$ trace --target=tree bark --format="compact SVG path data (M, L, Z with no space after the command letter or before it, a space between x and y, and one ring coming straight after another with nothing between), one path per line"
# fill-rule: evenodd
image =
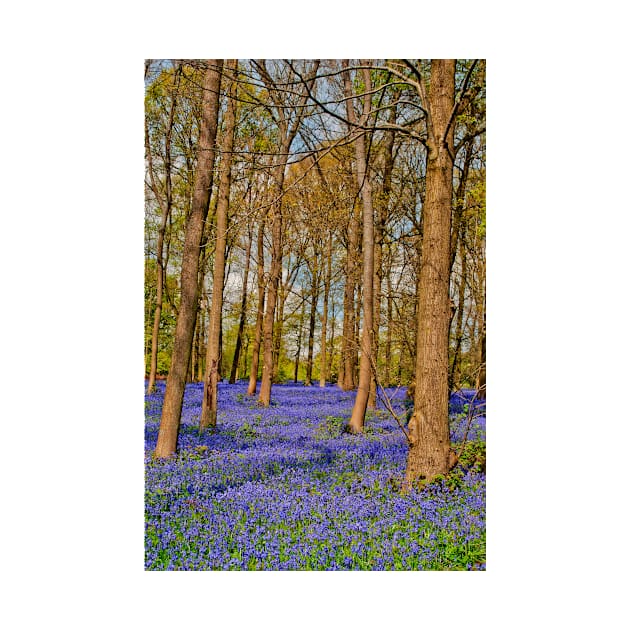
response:
M391 370L392 348L392 334L393 314L392 303L393 299L392 294L391 271L391 255L389 255L386 273L387 293L387 326L385 348L385 371L384 380L385 386L389 386L391 382Z
M332 232L329 232L327 241L326 258L326 269L324 281L324 287L323 306L321 322L322 326L321 336L320 371L320 387L325 387L329 372L327 368L327 338L328 306L329 295L332 271Z
M467 261L463 237L460 245L461 267L461 275L458 287L458 298L456 322L455 335L455 343L449 377L449 390L452 391L459 388L461 376L461 349L463 337L463 316L465 305L465 293L467 266Z
M312 280L309 319L309 326L308 349L306 369L305 380L305 386L312 386L313 357L314 343L315 323L317 304L319 296L319 289L320 275L317 261L317 257L315 257L314 265L312 271Z
M197 166L192 208L186 229L181 276L181 296L172 354L171 365L167 382L156 449L154 454L155 458L168 458L176 451L185 384L186 374L189 362L195 322L195 315L198 292L198 276L200 248L204 224L208 211L212 185L219 106L219 95L223 60L208 60L203 82L202 117L199 134Z
M454 107L455 77L455 60L433 59L431 63L431 79L427 106L429 116L427 148L426 193L423 211L423 233L422 256L419 281L414 412L409 422L410 443L405 480L408 485L419 479L432 480L437 474L445 474L449 469L450 441L448 415L448 330L450 317L449 294L449 279L453 162L453 125L449 123Z
M234 353L230 375L229 379L229 383L234 384L236 381L243 336L246 319L247 303L247 294L252 242L253 237L251 227L249 227L248 242L245 253L245 266L243 280L243 284L239 324Z
M264 240L265 218L263 217L259 226L257 238L257 265L258 295L257 312L252 350L252 358L249 382L247 393L248 396L252 396L256 393L257 383L263 320L265 301L264 253Z
M165 278L165 265L163 254L166 226L171 213L173 197L172 192L171 161L171 141L178 94L180 72L179 68L175 71L174 87L165 138L165 156L164 160L165 178L165 199L161 201L155 177L147 118L145 116L145 139L149 174L154 194L161 207L162 212L157 244L157 289L151 347L151 358L149 378L147 386L147 393L154 393L157 370L159 331L163 301L163 297Z
M361 433L363 429L372 375L373 354L373 312L374 308L373 293L374 269L374 219L372 201L372 190L368 170L365 141L365 133L357 137L355 144L357 167L357 183L362 196L363 214L363 238L362 242L363 256L363 282L362 286L363 304L363 322L361 338L361 349L359 373L359 379L355 401L349 423L349 429L351 433ZM367 94L364 100L364 107L362 119L363 124L367 123L370 110L371 95ZM363 74L366 94L371 91L370 73L368 69L364 69ZM349 99L347 103L348 118L351 122L355 122L353 104ZM343 76L346 89L346 97L351 96L350 78L347 73Z
M221 149L222 156L216 216L217 224L215 255L213 273L213 289L208 331L208 339L204 380L204 393L199 428L200 432L211 426L216 426L218 399L218 382L221 371L221 348L222 334L221 319L222 315L228 221L228 214L231 180L232 153L236 120L236 88L235 75L237 67L237 60L229 60L226 64L226 68L233 80L229 90L228 101L225 117L225 129Z
M305 307L306 303L302 295L302 305L300 317L298 327L298 332L297 347L295 356L294 373L294 383L298 382L299 361L300 359L301 349L303 330L303 325L305 317Z

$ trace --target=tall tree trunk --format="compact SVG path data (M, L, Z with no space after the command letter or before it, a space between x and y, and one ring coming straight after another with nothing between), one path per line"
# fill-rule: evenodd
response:
M298 382L299 361L301 352L301 348L303 331L303 327L305 316L306 301L303 298L302 306L298 328L298 332L297 347L295 356L294 373L294 383Z
M363 282L362 286L363 304L363 323L361 339L361 348L358 389L349 424L349 430L353 433L359 433L363 430L372 374L373 354L373 312L374 308L373 293L374 269L374 221L372 201L372 193L366 156L365 135L361 133L355 141L355 147L357 166L357 183L362 196L363 214L363 238L362 242L363 258ZM370 111L371 93L370 71L364 68L363 78L367 95L364 99L364 109L362 119L363 124L367 123ZM348 99L347 104L348 120L355 122L352 101ZM350 77L345 72L344 81L346 89L346 97L351 96Z
M445 474L449 469L450 442L448 412L448 332L450 317L449 294L449 277L453 164L453 126L450 119L454 108L455 76L455 60L433 59L431 63L431 76L428 100L429 128L427 147L426 195L423 210L423 232L422 259L419 282L414 412L409 423L409 438L410 442L405 479L408 485L419 479L432 480L437 474Z
M257 238L257 269L258 293L257 312L252 350L252 358L249 383L247 393L248 396L252 396L256 393L258 374L259 361L265 298L264 259L264 240L265 218L263 217L259 226Z
M314 343L315 323L317 304L319 293L319 285L320 277L316 258L312 272L312 281L309 320L308 352L307 359L305 381L306 386L312 386L313 357Z
M204 361L203 359L204 355L203 350L205 346L204 342L205 338L204 332L205 328L205 311L204 304L206 301L206 297L202 295L200 303L198 319L200 319L199 324L197 327L197 337L196 341L197 353L197 364L196 379L199 383L203 381L204 373Z
M485 305L484 307L483 324L482 328L481 339L480 366L476 385L478 392L478 398L485 400L486 398L486 322Z
M221 149L222 154L217 209L217 225L215 255L213 273L213 289L208 331L208 340L206 358L206 367L204 379L204 393L199 428L200 432L211 426L216 426L218 389L218 382L221 372L220 360L221 362L222 332L221 319L222 315L228 221L228 214L231 180L232 153L236 118L236 87L235 76L238 60L229 60L225 67L233 80L230 86L225 117L225 129Z
M154 194L160 205L162 212L157 244L157 289L151 347L151 358L149 378L147 386L147 393L152 393L155 389L157 370L159 332L163 302L163 296L166 270L163 254L166 226L170 216L173 202L171 168L171 143L174 120L177 102L180 74L179 66L175 74L174 87L165 138L165 156L164 160L165 178L165 199L161 200L155 177L147 118L145 117L145 140L149 174Z
M332 303L330 323L331 321L331 334L329 340L328 347L330 350L328 353L328 364L326 372L329 377L332 375L332 371L335 354L335 335L336 321L335 304L334 299Z
M197 166L192 210L186 228L181 277L181 298L176 326L171 365L167 382L156 449L154 455L157 459L171 456L176 450L185 385L186 373L189 362L195 322L196 305L198 296L198 277L200 246L211 194L219 107L219 97L223 60L208 60L203 82L202 117L199 134Z
M384 376L385 386L389 386L391 383L391 371L392 349L392 332L393 316L392 303L393 299L392 295L391 272L391 254L388 260L386 273L387 293L387 326L385 348L385 374Z
M231 370L229 379L229 383L233 384L236 382L243 335L246 320L248 280L250 264L251 250L253 236L251 227L249 227L248 242L245 253L245 266L243 280L243 284L239 324Z
M282 199L280 198L274 205L271 211L272 233L272 241L271 264L267 293L266 306L262 329L263 337L263 361L259 401L263 406L269 406L270 400L273 372L273 332L277 299L282 267ZM284 176L284 165L283 171L277 186L277 194L281 195Z
M278 91L267 71L265 61L261 59L257 64L262 79L275 102L277 112L280 135L279 154L279 162L274 170L275 188L277 199L271 208L272 232L272 247L270 276L267 293L267 304L263 324L263 365L259 401L264 406L268 406L270 401L273 371L273 337L274 319L279 286L282 270L282 259L283 201L285 172L288 161L288 153L297 134L306 106L309 92L312 88L320 61L315 59L308 78L302 85L300 102L295 109L293 119L287 117L286 104L278 99Z
M280 278L276 306L275 320L273 330L272 370L272 377L271 382L275 383L279 382L279 376L280 362L282 347L282 340L284 320L284 309L287 293L287 287Z
M461 275L458 287L458 298L455 337L455 342L449 378L449 390L452 391L459 388L461 375L461 349L463 337L463 314L465 306L465 290L466 282L467 262L464 242L463 237L460 245L461 267Z
M322 328L321 334L320 373L320 387L325 387L329 373L327 369L327 338L328 306L329 295L332 271L332 232L329 232L327 241L326 258L326 269L324 281L324 286L323 307L321 320Z

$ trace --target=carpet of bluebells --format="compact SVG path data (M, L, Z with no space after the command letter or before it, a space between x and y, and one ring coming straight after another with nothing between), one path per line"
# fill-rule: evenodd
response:
M342 431L351 413L355 392L343 392L335 386L274 385L271 405L266 409L246 395L246 382L219 385L218 427L199 436L198 430L203 384L191 384L186 387L177 455L168 461L153 460L151 456L156 444L165 384L158 381L156 393L145 398L145 570L485 570L485 467L459 465L454 483L450 477L404 493L399 491L405 468L407 449L405 438L395 419L380 404L366 415L365 435L355 436ZM456 446L470 423L466 444L485 445L485 417L483 409L470 413L476 406L472 391L463 391L451 397L451 437ZM405 417L405 389L386 389L398 416Z

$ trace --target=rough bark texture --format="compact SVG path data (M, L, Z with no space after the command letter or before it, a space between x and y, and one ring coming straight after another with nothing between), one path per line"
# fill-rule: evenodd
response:
M455 73L455 60L431 60L431 79L428 98L429 126L425 200L423 210L423 240L418 299L418 316L414 411L409 423L410 441L405 482L409 484L419 479L430 480L439 474L445 474L449 469L450 442L448 416L448 329L450 317L449 296L449 278L453 161L452 156L453 126L447 131L450 117L454 107Z
M154 455L158 458L165 458L170 456L176 451L187 369L189 364L195 323L196 306L198 295L198 277L200 246L211 194L219 104L219 93L223 60L209 60L204 74L203 85L202 118L200 126L197 165L192 208L186 229L181 274L181 297L176 326L171 365L167 382L156 449Z
M216 217L217 225L215 254L213 272L213 288L208 333L208 339L204 380L204 393L199 428L200 432L210 426L216 426L218 395L218 381L221 375L221 327L228 221L228 214L231 180L232 152L236 119L236 83L233 81L230 87L225 119L225 130L221 145L222 154ZM229 60L226 64L226 68L231 75L236 72L237 60Z

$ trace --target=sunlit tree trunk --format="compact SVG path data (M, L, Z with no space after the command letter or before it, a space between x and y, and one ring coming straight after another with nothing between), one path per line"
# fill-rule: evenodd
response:
M460 281L458 285L458 299L456 320L455 327L455 341L449 377L449 390L458 389L460 385L461 369L461 349L463 338L463 316L465 305L465 293L467 273L467 260L463 238L460 246L461 266L461 274Z
M258 374L261 341L262 337L262 328L265 300L264 258L264 240L265 218L263 218L259 226L257 238L257 285L258 293L256 323L255 322L254 338L252 346L252 357L250 375L247 395L252 396L256 393Z
M478 397L485 400L486 396L486 319L485 308L484 306L483 327L482 325L481 341L480 364L479 373L476 385L478 392Z
M320 387L324 387L329 374L327 363L327 340L328 304L332 271L332 232L329 232L327 241L326 258L326 269L324 282L323 306L321 319L322 329L321 333L320 374Z
M312 386L313 357L315 328L316 312L319 295L319 283L320 279L319 270L319 266L317 262L317 257L315 257L312 272L312 282L310 300L308 349L305 380L305 385Z
M297 345L295 357L294 372L294 383L298 382L299 363L301 351L302 338L303 334L303 326L305 317L305 313L306 303L302 295L302 305L298 327L298 332Z
M374 266L374 221L372 201L372 192L369 175L367 169L368 165L366 156L365 135L360 134L355 141L355 147L357 166L357 183L362 196L363 216L363 237L362 241L363 257L362 295L363 299L363 322L361 338L361 349L359 373L359 379L356 396L349 424L349 428L352 433L359 433L363 430L372 374L373 353L373 311L374 307L373 296ZM364 98L363 124L367 122L370 110L371 94ZM365 68L363 75L366 93L371 91L370 75L369 70ZM351 99L347 103L348 120L355 122L354 112ZM350 79L346 72L344 79L346 90L346 98L351 95Z
M147 387L147 393L152 393L155 388L155 382L157 371L159 332L163 302L163 296L165 279L164 240L167 223L171 213L173 199L171 167L171 147L174 118L176 109L180 75L179 67L175 74L173 92L164 142L165 196L163 200L159 193L154 170L147 118L145 116L145 138L148 169L154 194L160 205L162 212L157 244L157 283L156 304L151 345L151 357L149 377Z
M199 134L197 165L192 209L187 223L182 261L180 306L177 319L171 364L167 382L156 449L154 454L156 458L165 458L171 456L176 450L184 393L186 374L189 363L195 323L195 315L198 292L198 276L200 247L211 194L219 107L219 97L223 60L208 60L203 80L202 116Z
M385 386L389 386L391 382L392 341L393 310L392 305L393 299L392 294L391 271L391 256L389 256L386 273L387 293L387 324L385 348L385 359L384 382Z
M229 381L233 385L236 381L240 355L244 330L246 320L248 281L251 255L252 237L251 227L249 227L248 242L245 253L245 267L244 271L239 324Z
M449 277L453 164L453 126L450 121L454 106L455 78L455 60L433 59L431 63L431 75L427 107L429 115L427 149L426 193L423 209L423 231L422 258L419 279L414 411L409 423L409 448L405 480L408 485L419 479L432 480L437 474L445 474L449 469L450 441L448 415L448 332L450 316L449 293Z
M204 380L204 391L199 428L200 432L210 426L216 426L218 395L218 382L221 370L220 366L222 334L221 320L223 304L223 294L225 270L225 258L227 242L228 214L231 180L232 153L236 119L236 83L234 79L230 87L225 119L225 130L221 145L222 154L217 209L217 222L215 255L213 273L213 289L208 331L208 339ZM233 79L238 60L229 60L226 64L226 70Z

